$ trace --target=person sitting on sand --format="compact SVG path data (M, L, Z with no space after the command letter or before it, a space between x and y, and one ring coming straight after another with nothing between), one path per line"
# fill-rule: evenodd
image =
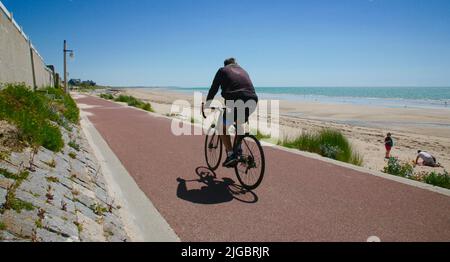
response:
M390 159L390 155L393 145L394 147L394 142L392 138L392 134L390 133L388 133L386 138L385 139L385 145L386 153L385 157L386 159Z
M438 164L436 158L429 153L424 151L419 150L418 153L418 155L415 162L416 165L419 165L431 167L440 167L440 166L439 162ZM422 163L419 163L419 159L422 159Z

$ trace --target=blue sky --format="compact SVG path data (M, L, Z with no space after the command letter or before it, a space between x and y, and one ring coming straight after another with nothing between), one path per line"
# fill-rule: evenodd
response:
M62 67L62 40L67 39L71 48L76 50L75 60L69 63L70 77L94 80L101 84L135 86L208 86L225 57L235 56L251 75L256 86L450 86L450 0L226 0L2 0L31 39L48 64L54 64L61 73Z

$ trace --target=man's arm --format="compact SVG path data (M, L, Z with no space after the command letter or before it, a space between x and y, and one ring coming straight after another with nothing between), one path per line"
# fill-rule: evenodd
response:
M207 102L207 106L209 106L214 98L218 92L221 84L221 69L219 69L214 79L206 100Z

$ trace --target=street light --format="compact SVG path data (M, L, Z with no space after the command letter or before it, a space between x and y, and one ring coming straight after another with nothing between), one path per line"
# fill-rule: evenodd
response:
M69 53L70 58L73 59L74 57L74 51L72 50L68 50L67 47L67 42L68 41L64 40L64 50L63 48L64 56L64 89L66 93L69 93L67 81L67 53Z

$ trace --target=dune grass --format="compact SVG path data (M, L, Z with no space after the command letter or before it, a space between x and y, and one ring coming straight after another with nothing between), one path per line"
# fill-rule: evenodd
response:
M340 161L345 162L359 166L362 166L363 162L362 156L354 150L348 140L340 131L331 129L324 129L317 133L305 133L292 140L285 140L280 142L280 145L285 147L316 153L322 156Z
M114 96L111 94L100 94L100 97L107 100L114 100Z
M152 108L150 103L146 103L141 100L136 98L132 96L120 95L120 96L114 99L116 102L120 102L127 103L129 107L130 106L142 109L146 111L153 112L154 112L153 108Z
M54 152L58 152L64 147L64 142L58 125L68 128L68 122L74 123L78 123L79 119L79 111L74 100L60 89L48 88L34 92L23 84L10 84L0 91L0 120L5 120L17 126L19 130L20 139L33 147L37 147L42 146Z
M259 129L258 131L257 129L255 137L259 140L263 140L270 139L271 137L271 135L266 134L262 133Z
M450 176L447 171L443 171L445 172L443 173L432 172L427 175L424 177L424 181L425 183L444 188L450 189Z

